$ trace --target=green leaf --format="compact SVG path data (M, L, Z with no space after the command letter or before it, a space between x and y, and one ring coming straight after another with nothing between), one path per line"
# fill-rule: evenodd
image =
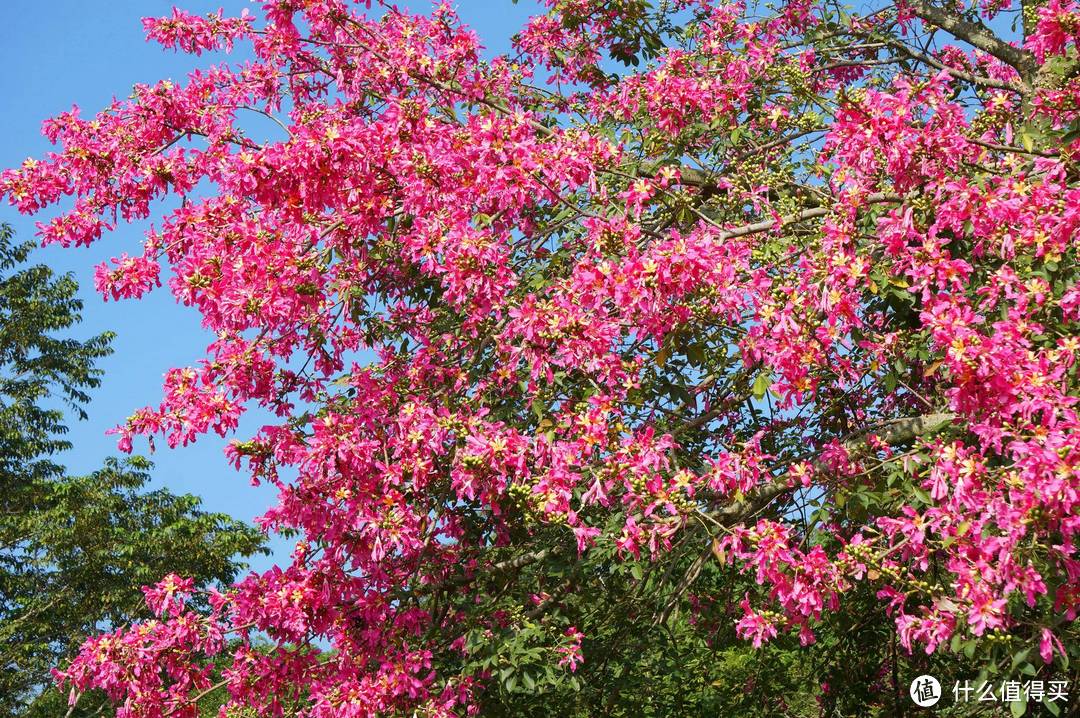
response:
M1010 703L1010 709L1011 713L1015 718L1019 718L1025 714L1027 709L1027 704L1026 700L1015 700Z
M898 384L898 378L894 372L888 372L883 379L883 385L886 392L890 393L894 391Z
M705 363L705 353L703 347L699 344L689 344L684 347L684 352L688 359L696 366L703 366Z
M1013 655L1010 670L1010 672L1015 672L1020 665L1026 660L1032 649L1031 645L1018 651Z
M680 404L691 404L693 401L693 395L684 387L678 384L672 383L668 385L667 391L670 398L674 401Z
M752 387L752 394L755 399L762 399L767 391L771 383L771 378L769 374L765 373L759 373L756 378Z

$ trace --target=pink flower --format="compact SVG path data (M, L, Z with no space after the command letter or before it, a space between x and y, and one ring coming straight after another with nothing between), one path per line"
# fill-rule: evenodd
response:
M249 35L252 21L247 9L243 9L240 16L236 18L224 18L221 10L201 17L174 8L172 16L163 18L143 18L143 24L148 40L155 40L165 47L178 48L188 53L199 55L204 51L219 49L231 50L234 42Z
M174 574L170 574L153 587L143 587L147 605L156 616L178 615L183 611L185 600L192 594L194 587L194 580L190 578L182 578Z
M143 256L130 258L126 253L110 260L116 267L111 270L105 262L97 266L94 275L95 287L99 293L117 300L121 298L138 298L154 287L162 286L159 278L160 266L156 260Z
M1071 42L1075 44L1080 36L1080 15L1076 2L1069 0L1050 0L1037 9L1038 21L1034 32L1025 41L1024 48L1034 53L1040 63L1045 63L1047 56L1064 54L1067 44Z
M572 528L576 541L579 554L583 553L585 550L593 544L597 536L600 536L602 532L599 528L581 525Z
M745 611L743 616L736 625L736 631L740 638L752 640L753 647L760 648L766 642L778 634L774 623L766 619L751 608L748 593L740 603L740 607Z
M575 672L578 665L584 662L581 646L581 642L584 637L584 635L574 627L568 627L564 633L565 642L557 648L560 655L558 663L559 667L568 667L571 672Z
M1041 628L1039 650L1043 661L1048 664L1052 663L1055 648L1063 657L1067 655L1064 647L1060 640L1047 628Z
M1002 627L1006 624L1003 617L1006 605L1005 599L994 599L988 596L974 603L969 611L968 620L973 634L980 637L984 632Z

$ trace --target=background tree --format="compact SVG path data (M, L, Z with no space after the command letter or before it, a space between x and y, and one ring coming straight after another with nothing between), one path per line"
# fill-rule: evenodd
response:
M233 443L229 458L282 491L266 523L301 534L290 564L245 579L201 612L192 585L170 578L147 595L159 621L90 638L63 678L76 692L100 687L132 715L190 715L199 696L225 689L225 710L318 716L513 714L904 713L908 683L921 672L994 683L1012 713L1064 709L1048 696L1076 658L1080 520L1077 245L1080 9L1074 1L947 3L911 0L852 9L828 0L775 2L553 0L516 35L513 55L483 60L479 41L444 4L426 16L334 0L266 2L261 17L175 14L144 21L150 39L195 54L245 44L252 59L135 89L91 119L67 112L44 127L59 151L0 175L0 193L30 214L73 194L74 208L42 224L44 242L91 244L122 220L150 217L159 197L179 199L135 251L98 267L98 289L108 297L137 297L157 287L162 261L171 266L170 290L217 334L202 363L167 374L162 402L136 411L121 427L122 449L144 435L183 445L210 431L229 434L248 405L276 412L281 421ZM1001 680L1040 681L1043 696L1004 694ZM247 645L258 630L272 641L270 651ZM231 669L213 679L206 661L223 660Z
M0 476L3 480L0 495L0 715L57 716L67 713L67 696L53 689L50 671L71 659L85 634L132 624L149 616L141 588L176 570L196 578L202 586L230 583L243 564L236 559L262 550L262 532L222 515L202 512L197 497L175 495L166 490L145 491L150 465L145 459L107 460L102 468L86 476L69 476L53 457L70 446L64 439L66 410L84 418L84 408L101 375L94 362L110 353L108 333L83 341L69 337L81 316L76 284L70 276L56 277L46 265L26 266L33 243L13 244L10 228L0 225ZM75 715L95 713L105 698L89 696Z

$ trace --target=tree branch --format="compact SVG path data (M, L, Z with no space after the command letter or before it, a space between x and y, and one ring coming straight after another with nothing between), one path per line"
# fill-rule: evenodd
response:
M944 71L953 77L973 84L980 87L1005 90L1023 94L1029 89L1025 84L1018 85L1014 83L974 74L950 66L930 56L919 52L898 41L890 40L884 44L897 50L913 60L926 64L936 69Z
M832 211L832 207L817 207L781 217L777 220L766 220L725 230L720 235L720 239L724 240L767 231L774 228L778 225L782 227L792 223L824 216ZM904 198L899 195L892 193L874 193L861 198L861 204L874 204L888 202L900 202Z
M943 30L1015 68L1024 80L1026 89L1030 89L1030 79L1037 73L1038 65L1033 55L1004 41L980 22L968 20L956 13L933 5L927 0L908 0L908 7L925 23Z
M482 568L487 573L502 573L518 569L542 561L552 552L548 549L544 548L517 556ZM469 584L478 578L474 575L463 575L449 579L445 584L450 585L461 586Z
M868 447L867 437L875 433L879 440L891 446L906 443L921 435L931 432L951 422L956 416L951 413L935 413L892 420L885 424L883 429L866 431L843 443L848 452L859 452ZM730 526L744 520L758 512L775 498L792 490L787 476L783 475L753 491L742 500L737 501L714 512L700 512L705 516L725 526Z

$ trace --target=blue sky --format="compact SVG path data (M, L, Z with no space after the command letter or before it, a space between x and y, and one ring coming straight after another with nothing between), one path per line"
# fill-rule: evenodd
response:
M165 78L182 80L189 70L217 61L170 52L144 40L140 17L170 14L173 4L198 14L222 8L232 15L253 4L237 0L5 0L0 15L5 23L0 48L0 93L5 105L0 113L0 168L12 167L52 149L40 133L41 121L77 104L88 117L117 97L126 97L134 83L153 83ZM76 276L85 307L78 335L85 338L106 330L115 331L114 355L101 363L106 375L88 410L89 420L72 423L68 438L75 446L63 459L72 472L85 473L99 467L105 457L116 454L115 438L104 434L139 407L159 402L163 373L170 367L187 365L199 359L210 339L194 309L178 305L165 286L138 301L106 302L92 290L93 266L123 251L137 250L146 225L123 225L89 249L39 248L34 259ZM234 471L221 453L228 440L209 434L188 447L169 450L160 440L155 455L154 485L201 496L207 509L226 512L249 522L274 503L273 488L251 486L245 474ZM509 50L509 38L529 16L533 3L504 0L464 0L457 5L463 20L477 31L491 55ZM0 221L12 224L19 239L34 239L34 220L52 217L52 210L33 218L22 216L6 204L0 207ZM275 560L287 560L289 548L283 540L272 542L276 556L253 559L252 568L265 569ZM247 437L269 420L265 414L248 413L237 435ZM431 4L418 0L399 4L420 11ZM136 451L146 451L144 443L136 445Z

